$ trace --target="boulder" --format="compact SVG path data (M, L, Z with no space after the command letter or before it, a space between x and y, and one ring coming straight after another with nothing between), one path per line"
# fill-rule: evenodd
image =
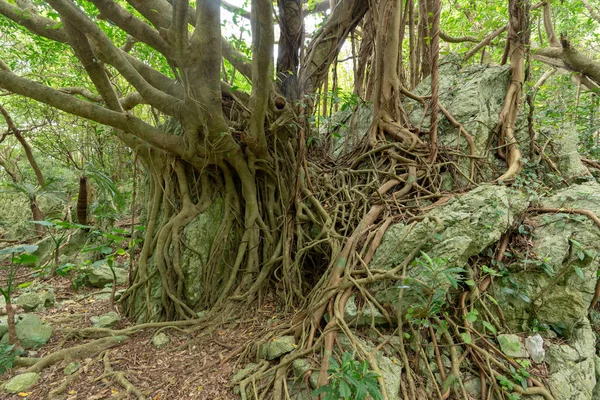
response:
M42 311L46 308L53 306L55 302L55 297L54 293L52 289L39 292L32 292L24 293L15 300L15 304L23 307L24 310L28 312L31 311Z
M204 272L202 267L207 265L208 259L212 246L213 239L217 234L221 222L224 209L224 202L222 198L216 198L206 210L185 226L183 233L183 239L187 247L194 251L187 251L182 253L181 267L184 274L184 283L185 296L189 304L193 306L197 305L204 291L204 280L199 278Z
M572 327L583 320L587 321L588 309L594 294L600 260L600 230L591 219L582 215L570 214L566 213L543 213L532 218L531 224L535 227L532 238L533 248L529 253L535 255L529 260L523 260L511 264L510 280L497 280L492 289L492 294L502 306L505 318L509 328L515 331L527 331L531 320L535 317L539 323L550 328L562 336L568 336ZM541 201L540 207L560 209L580 208L590 210L600 216L600 184L592 182L582 184L570 186Z
M371 324L377 326L386 324L387 321L382 313L371 302L367 301L359 309L356 304L356 300L354 294L347 300L344 316L345 321L352 326L371 326Z
M32 314L21 315L21 320L16 322L16 332L22 347L25 349L32 348L36 348L42 346L48 342L52 335L53 329L51 325L43 322L40 317ZM2 338L1 343L8 343L8 332Z
M557 400L578 399L596 399L593 394L597 382L596 376L595 336L590 324L586 322L575 327L572 331L570 340L565 344L548 343L546 355L546 362L549 366L550 375L547 380L552 393Z
M14 377L4 384L4 390L9 393L16 393L23 392L36 383L37 383L40 378L40 373L30 372L18 375Z
M447 203L432 210L419 221L408 225L401 223L392 225L385 233L381 243L374 255L370 268L391 269L402 264L415 248L421 247L421 251L425 254L407 267L407 282L391 282L375 285L372 289L378 302L390 304L396 309L400 290L403 289L403 303L410 304L415 313L424 310L416 310L420 304L429 304L429 299L423 297L421 284L435 289L435 296L444 297L452 286L452 282L461 278L460 268L466 266L470 257L475 256L499 240L506 230L527 207L528 203L523 193L504 186L483 185L462 195L456 196Z
M106 262L95 265L88 266L82 270L84 271L86 284L92 287L103 288L108 284L112 284L114 279L112 270ZM115 266L114 269L117 280L117 285L121 285L128 282L128 271L120 266Z
M272 339L269 343L264 345L261 349L261 354L262 358L266 358L268 360L273 360L282 356L292 351L297 347L295 339L293 336L283 336Z
M105 314L98 316L94 316L90 318L90 320L95 328L110 328L116 325L121 319L121 318L116 312L112 311Z

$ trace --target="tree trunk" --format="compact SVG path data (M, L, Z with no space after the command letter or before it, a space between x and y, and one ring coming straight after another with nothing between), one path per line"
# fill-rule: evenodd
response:
M89 195L89 185L88 180L86 176L81 176L79 182L79 189L77 201L77 222L82 225L88 225L89 222L88 217L88 211L89 203L88 205Z

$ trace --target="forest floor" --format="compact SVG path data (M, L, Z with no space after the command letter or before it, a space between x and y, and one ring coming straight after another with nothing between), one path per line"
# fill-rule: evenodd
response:
M171 343L159 350L150 342L159 329L145 329L133 335L119 346L108 350L110 365L115 372L123 372L126 379L151 400L198 399L225 400L240 398L229 384L232 374L242 366L236 365L240 349L265 329L264 322L275 315L274 307L264 306L254 317L239 323L234 321L207 335L200 330L173 328L160 330L169 336ZM93 327L89 318L111 312L108 291L99 289L81 289L76 293L66 278L55 277L45 282L53 287L56 295L56 305L36 314L54 326L53 336L47 344L30 355L34 357L42 357L58 350L91 341L91 339L66 338L69 330ZM106 355L105 351L94 358L79 360L81 366L75 378L70 382L60 398L69 400L130 399L136 398L114 380L104 377ZM64 361L42 370L40 381L25 392L13 395L0 391L0 399L47 399L50 391L65 382L67 376L63 371L68 363ZM0 379L5 381L22 372L24 368L15 368L5 373ZM113 329L122 329L134 325L124 317Z

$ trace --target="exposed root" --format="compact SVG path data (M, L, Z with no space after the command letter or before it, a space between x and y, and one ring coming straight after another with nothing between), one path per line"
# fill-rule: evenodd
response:
M125 389L127 394L133 394L137 400L145 400L146 398L142 392L134 385L127 379L125 373L121 371L114 371L110 363L110 351L105 351L103 358L104 368L104 373L95 380L109 379L114 381L120 385Z
M38 360L24 372L34 372L39 373L45 368L62 361L70 361L88 358L96 355L107 349L118 346L130 338L126 336L116 336L103 338L87 343L58 351L50 354ZM23 365L29 362L22 358L18 361Z

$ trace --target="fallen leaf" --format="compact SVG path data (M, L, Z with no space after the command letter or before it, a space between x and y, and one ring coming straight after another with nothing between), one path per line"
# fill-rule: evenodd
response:
M69 395L73 395L77 393L78 392L74 390L70 390L68 393Z
M18 395L20 397L26 397L32 394L32 392L19 392Z

